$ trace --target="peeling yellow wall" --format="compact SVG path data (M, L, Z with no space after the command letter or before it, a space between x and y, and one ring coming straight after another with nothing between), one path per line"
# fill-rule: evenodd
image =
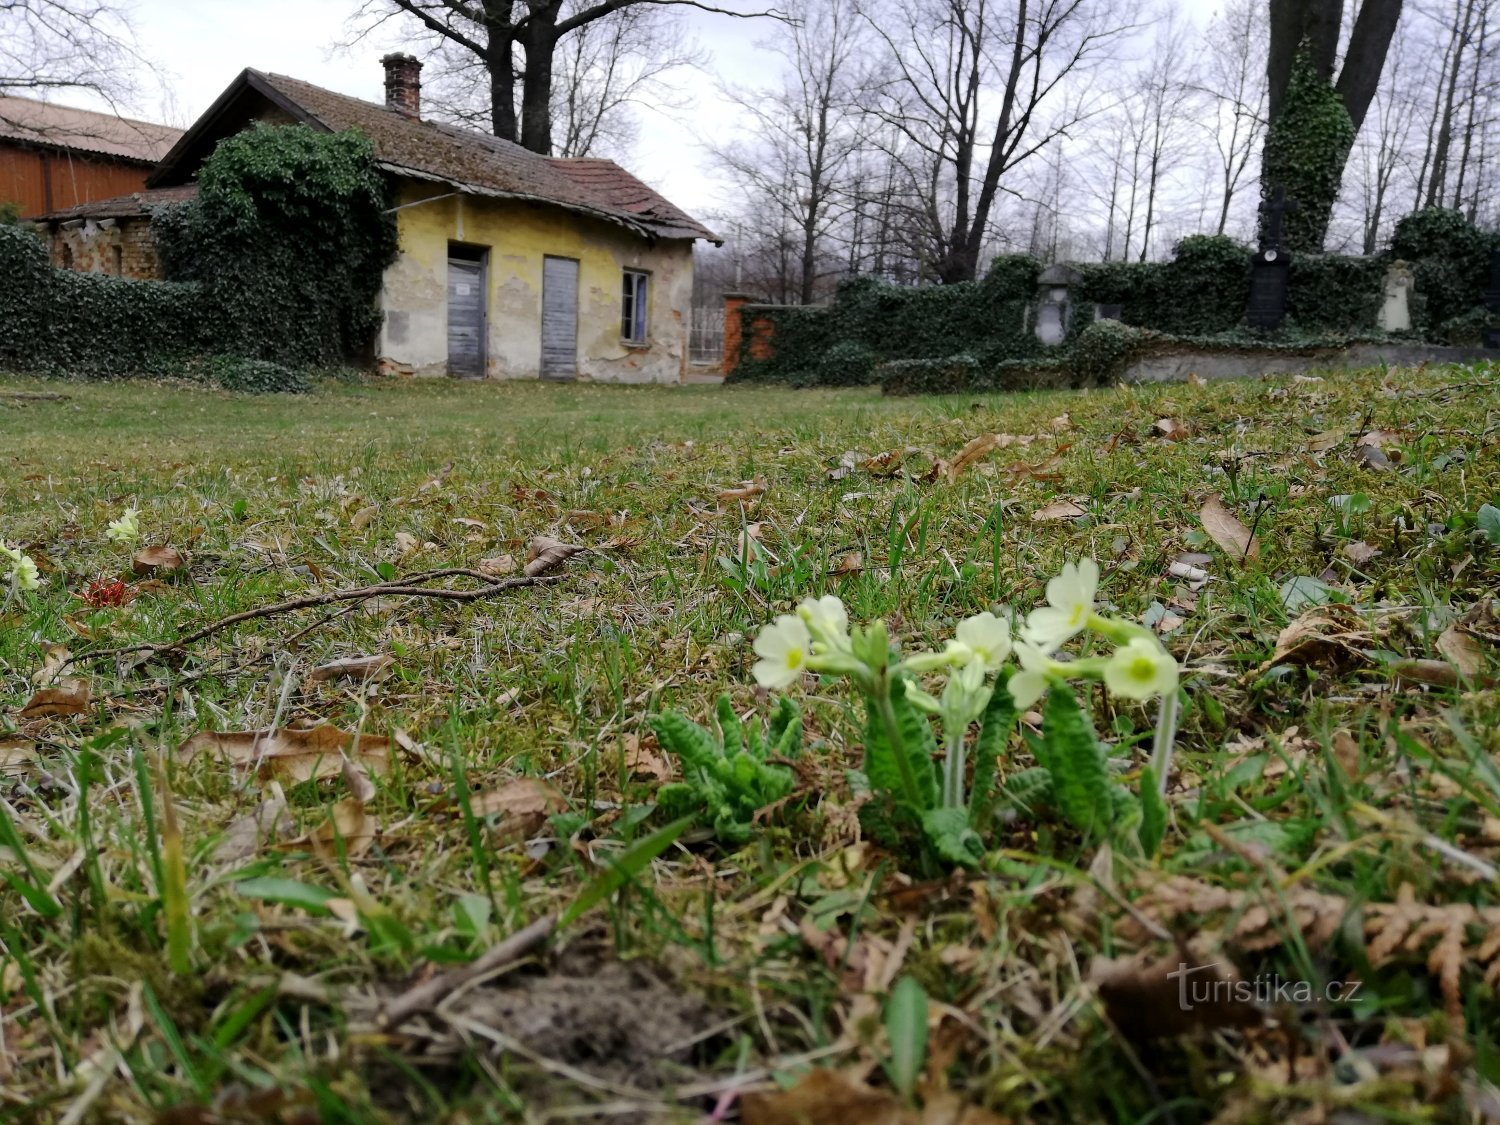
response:
M400 246L398 259L386 272L381 300L385 315L378 352L382 369L409 374L440 375L447 373L447 256L450 241L488 248L487 270L486 367L490 378L538 378L540 369L542 270L546 255L579 260L578 376L582 379L625 382L679 382L684 374L692 283L691 241L661 239L654 244L622 227L548 205L461 195L437 199L449 189L433 184L406 181L398 192L401 205L432 199L397 211ZM649 270L648 343L643 348L621 342L622 271L627 268Z

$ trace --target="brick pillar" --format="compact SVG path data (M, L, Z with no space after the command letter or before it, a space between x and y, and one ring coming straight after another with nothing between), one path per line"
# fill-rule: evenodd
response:
M741 359L743 332L742 309L750 299L747 294L730 292L724 294L724 318L722 371L726 377L737 367Z

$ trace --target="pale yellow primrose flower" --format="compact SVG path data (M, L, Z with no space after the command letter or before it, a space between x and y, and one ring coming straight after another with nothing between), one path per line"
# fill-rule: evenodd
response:
M959 623L955 631L956 641L971 650L973 657L987 669L997 670L1010 654L1012 645L1009 622L987 611L968 618Z
M1022 634L1028 642L1049 653L1055 650L1085 627L1092 611L1099 580L1099 566L1093 559L1085 558L1075 563L1065 563L1061 574L1049 580L1046 589L1047 606L1037 608L1029 614Z
M1017 707L1021 709L1029 708L1044 694L1051 681L1051 671L1054 663L1046 652L1023 640L1015 643L1014 650L1022 669L1013 674L1008 682L1008 689Z
M820 599L807 598L798 606L797 615L806 626L813 640L824 646L826 650L849 651L851 647L849 636L849 621L846 608L838 596L826 595Z
M799 617L791 615L779 615L774 624L762 628L754 643L754 651L760 658L752 668L752 674L757 682L768 689L784 688L796 682L805 670L812 645L812 638L807 626Z
M17 549L7 548L0 544L0 555L4 556L9 564L9 577L20 591L36 591L40 585L39 572L34 560Z
M1179 671L1177 663L1158 642L1136 637L1114 652L1104 668L1104 681L1111 693L1133 699L1143 700L1176 692Z
M119 519L113 521L109 524L105 533L105 537L112 542L132 542L139 538L139 510L134 508L127 508Z

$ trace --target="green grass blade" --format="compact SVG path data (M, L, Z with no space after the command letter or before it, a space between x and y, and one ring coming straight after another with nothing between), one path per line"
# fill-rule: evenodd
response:
M635 878L694 822L695 817L682 817L632 844L600 874L583 887L573 902L559 919L559 929L571 923Z

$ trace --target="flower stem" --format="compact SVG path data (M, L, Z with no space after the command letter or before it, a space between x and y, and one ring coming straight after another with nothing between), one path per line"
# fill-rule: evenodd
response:
M904 741L891 698L891 687L889 666L880 670L876 676L872 696L894 758L906 800L913 810L921 813L923 806L915 775L905 752Z
M1177 691L1173 690L1163 695L1159 706L1158 719L1150 764L1154 771L1160 795L1165 796L1168 774L1171 765L1174 747L1179 704Z
M965 756L964 730L953 731L949 729L949 723L945 721L945 749L943 807L965 807L963 792Z

